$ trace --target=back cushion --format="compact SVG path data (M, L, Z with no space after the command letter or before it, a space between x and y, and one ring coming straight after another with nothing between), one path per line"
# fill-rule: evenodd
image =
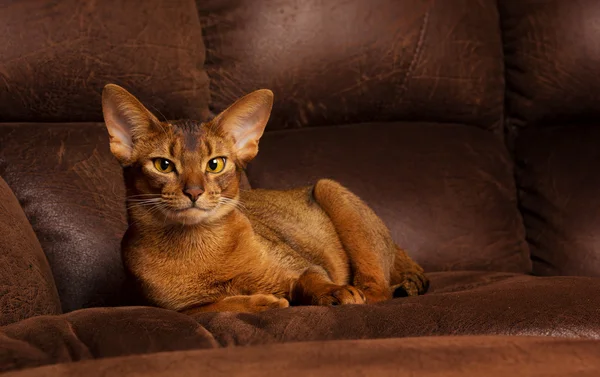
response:
M593 0L546 1L526 0L506 0L499 2L506 48L507 90L507 110L509 131L516 139L517 181L522 209L533 260L533 272L542 275L587 275L600 276L600 236L598 232L600 221L600 182L596 165L600 159L600 73L600 29L597 24L600 13L600 2Z
M14 191L31 223L50 264L61 299L63 310L68 311L88 306L109 305L119 301L118 297L124 277L120 254L120 240L127 227L124 200L124 187L121 169L109 150L108 137L104 124L33 124L0 124L0 174Z
M482 0L425 1L419 0L211 0L197 0L207 48L206 68L211 80L212 108L215 112L221 111L241 95L258 88L269 88L275 92L275 106L269 129L276 129L389 120L441 121L470 124L502 134L500 122L504 95L502 53L496 0Z
M189 117L199 119L207 116L208 80L203 68L205 53L198 18L193 0L161 1L157 0L131 1L110 0L94 1L65 0L57 1L33 0L3 1L0 10L0 121L102 121L100 102L102 86L110 82L122 85L133 92L153 110L157 110L169 119Z
M597 24L600 13L600 3L596 0L553 0L549 1L531 0L504 0L499 2L502 20L505 48L507 88L507 108L510 126L519 128L546 127L554 125L570 124L600 120L600 77L599 73L600 61L600 29Z

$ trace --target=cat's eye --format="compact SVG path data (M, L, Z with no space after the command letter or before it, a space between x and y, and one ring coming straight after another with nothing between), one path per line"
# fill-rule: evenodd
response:
M207 164L207 171L211 173L220 173L225 168L226 162L226 158L224 157L218 157L210 160Z
M174 163L166 159L162 158L157 158L152 162L154 162L154 166L159 172L164 173L169 173L173 171L174 171Z

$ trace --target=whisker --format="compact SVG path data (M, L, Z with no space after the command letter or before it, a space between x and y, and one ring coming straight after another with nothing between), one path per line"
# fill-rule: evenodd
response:
M128 210L135 209L141 209L145 210L149 214L153 214L160 210L161 210L167 207L166 203L162 203L158 202L160 203L148 203L151 205L145 206L139 206L139 205L128 208ZM140 222L135 220L130 222L129 226L130 228L132 225L136 225Z
M152 199L147 199L131 200L131 199L126 202L128 205L135 204L151 204L149 203L156 204L162 202L162 199L158 198L154 198Z
M127 202L130 203L156 203L162 201L162 198L149 198L147 199L128 199Z
M148 203L144 204L136 204L125 207L128 209L137 208L142 208L147 207L145 208L153 207L157 205L156 203Z
M228 206L232 207L241 211L245 211L246 210L245 206L241 203L239 201L224 197L219 198L219 204Z

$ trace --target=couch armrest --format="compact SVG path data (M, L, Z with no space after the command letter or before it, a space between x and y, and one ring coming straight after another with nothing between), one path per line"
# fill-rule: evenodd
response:
M37 238L16 197L4 180L0 177L0 326L38 315L51 314L59 314L61 310L60 301L49 264Z

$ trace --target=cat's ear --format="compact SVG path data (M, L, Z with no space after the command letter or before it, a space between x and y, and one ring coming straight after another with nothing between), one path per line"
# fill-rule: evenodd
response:
M270 116L273 103L273 92L266 89L261 89L246 95L238 100L232 105L212 120L217 123L220 130L232 137L235 143L235 150L238 160L244 163L251 161L258 154L258 143L263 133Z
M127 165L131 163L133 147L134 143L141 137L150 132L153 127L157 127L160 123L157 118L144 107L139 100L122 87L114 84L109 84L104 87L102 94L102 106L104 119L110 138L110 148L112 153L119 161L123 165Z

